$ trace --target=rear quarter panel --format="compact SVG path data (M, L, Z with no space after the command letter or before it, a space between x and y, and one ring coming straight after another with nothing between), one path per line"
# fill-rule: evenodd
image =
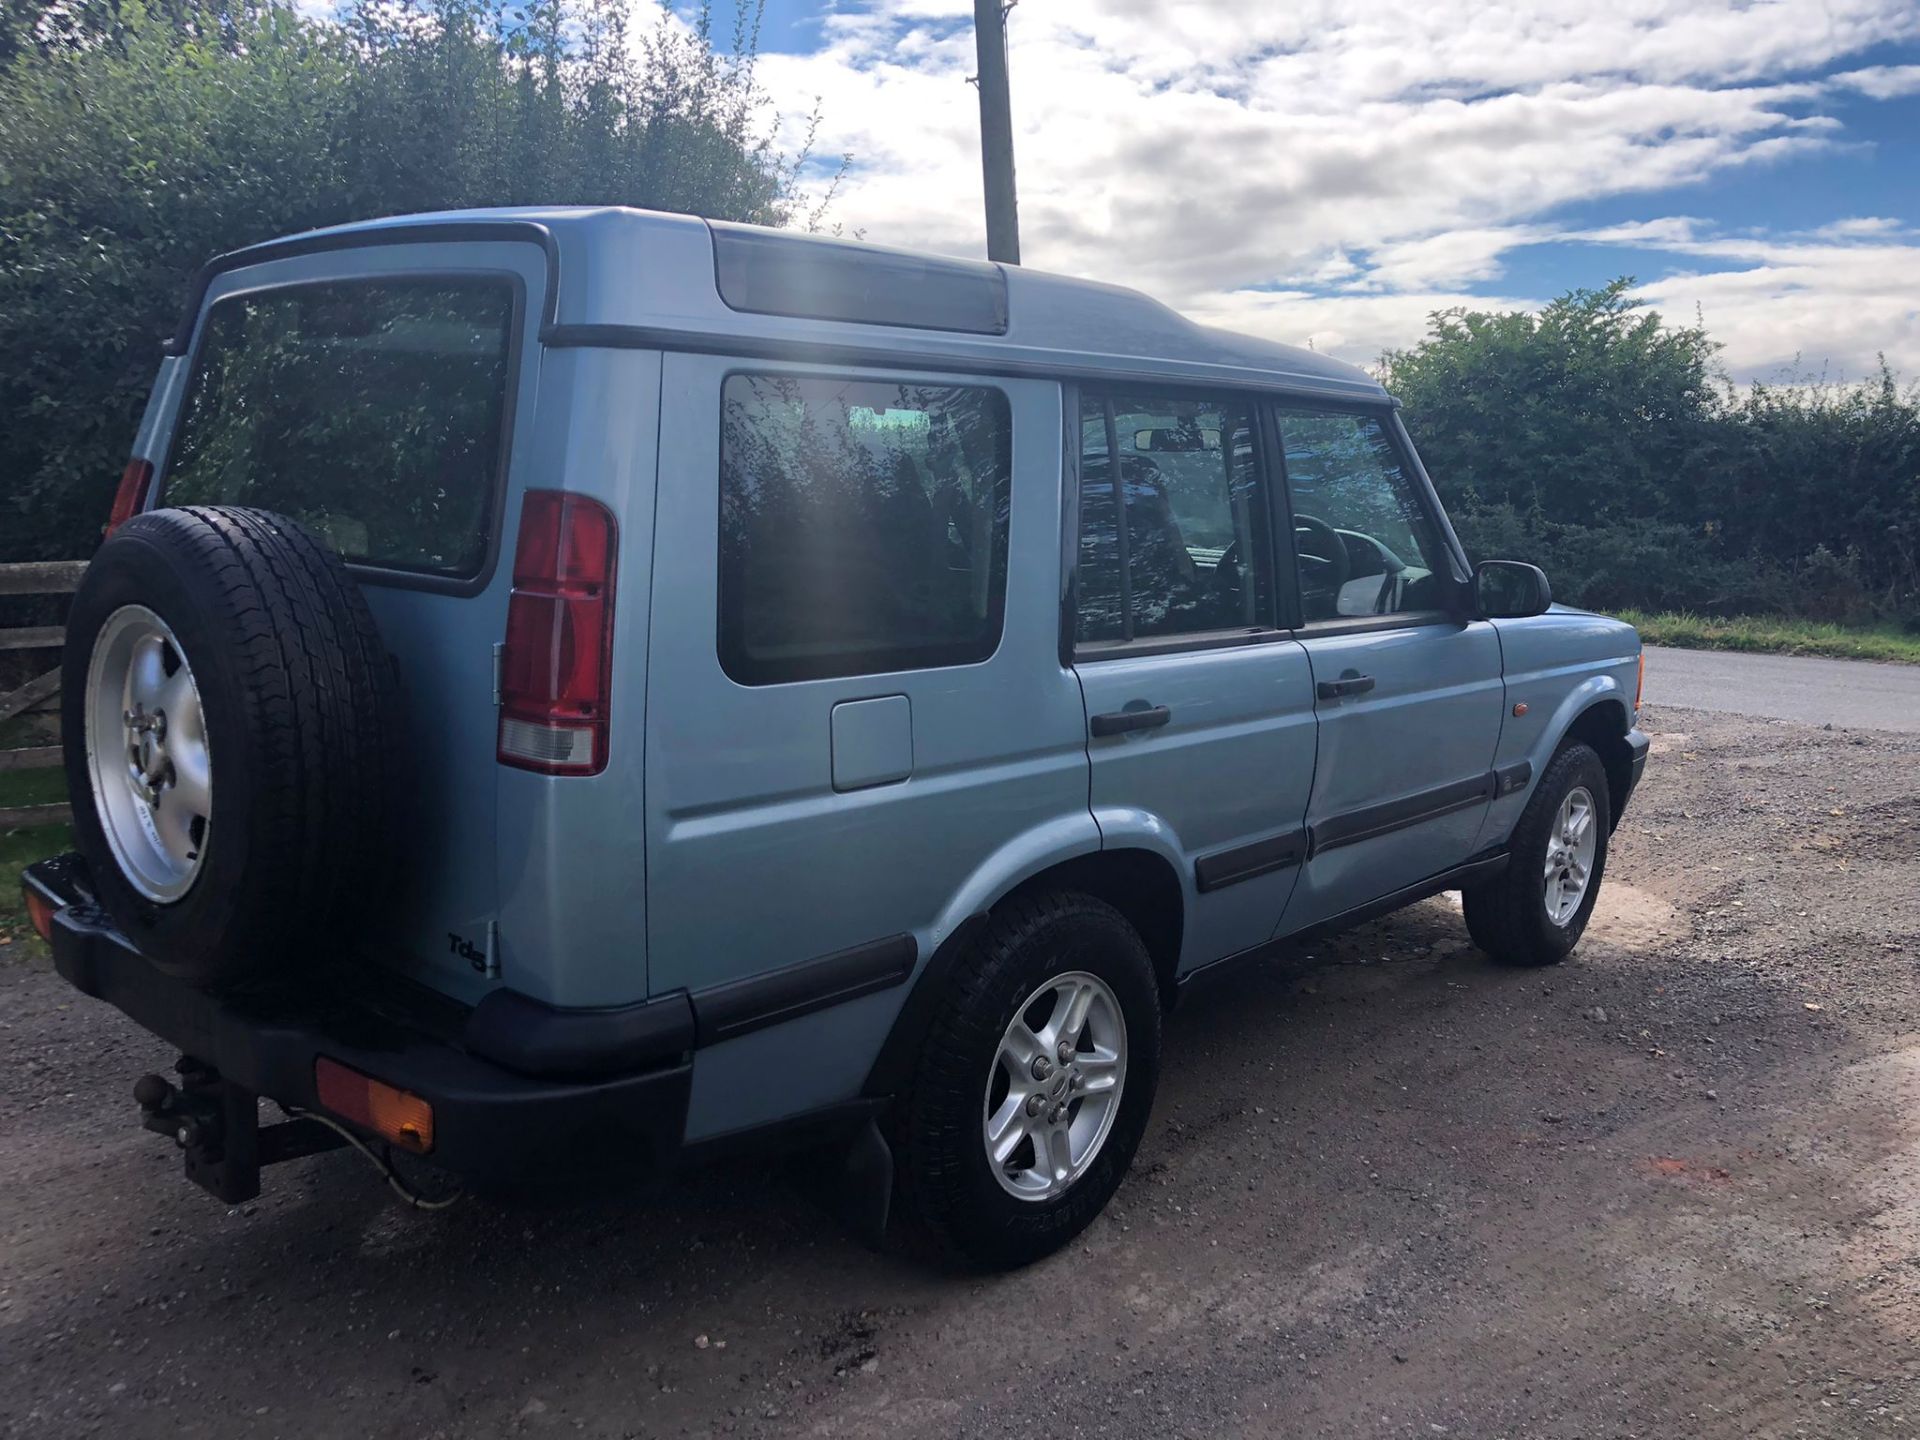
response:
M535 423L530 463L520 472L506 508L503 569L510 574L523 494L527 488L558 488L592 497L606 505L618 525L608 765L599 776L549 776L497 765L501 973L505 984L551 1004L578 1008L638 1002L648 994L644 763L661 357L658 351L611 349L548 349L543 356L542 404Z

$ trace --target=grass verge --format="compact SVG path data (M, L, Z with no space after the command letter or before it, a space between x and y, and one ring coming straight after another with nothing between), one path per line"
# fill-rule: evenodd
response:
M8 961L47 959L48 949L28 923L21 888L21 872L31 863L73 849L72 827L63 824L0 832L0 965Z
M72 828L64 823L0 831L0 962L47 958L47 948L28 924L20 884L21 871L29 864L73 848ZM0 772L0 809L57 802L66 798L64 771L58 766L37 770Z
M1623 611L1619 616L1635 626L1646 643L1685 648L1805 655L1920 664L1920 635L1893 627L1851 627L1775 617L1706 617L1686 613Z

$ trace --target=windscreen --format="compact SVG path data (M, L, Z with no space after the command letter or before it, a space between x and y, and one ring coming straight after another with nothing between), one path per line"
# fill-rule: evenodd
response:
M207 315L164 486L164 504L250 504L288 514L322 534L349 562L458 579L476 577L485 562L498 482L514 323L514 289L506 279L421 277L301 285L228 297L213 305Z

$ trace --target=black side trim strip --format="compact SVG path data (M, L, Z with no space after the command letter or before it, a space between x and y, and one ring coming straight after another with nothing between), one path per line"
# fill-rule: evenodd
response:
M680 1057L693 1047L694 1017L685 992L679 992L634 1005L593 1009L556 1008L509 988L497 988L483 997L468 1017L461 1039L468 1052L524 1074L543 1077L591 1077L626 1073Z
M1199 857L1195 863L1196 886L1200 892L1205 893L1301 863L1307 855L1307 839L1305 830L1298 829L1264 840Z
M1493 772L1469 780L1457 782L1415 795L1333 816L1310 828L1310 855L1372 838L1492 799L1496 783Z
M1532 769L1530 761L1523 760L1497 768L1493 772L1496 784L1495 793L1496 798L1511 795L1524 788L1531 779Z
M545 253L548 277L540 326L542 333L554 327L559 287L559 250L548 226L532 220L475 220L393 225L373 228L339 230L275 240L218 255L201 267L191 282L183 318L175 333L162 342L162 352L173 357L187 354L207 290L215 277L226 271L306 255L350 249L401 244L426 244L459 241L511 241L539 243Z
M900 984L910 975L918 954L917 943L911 934L899 934L758 975L697 991L691 997L698 1046L710 1045Z

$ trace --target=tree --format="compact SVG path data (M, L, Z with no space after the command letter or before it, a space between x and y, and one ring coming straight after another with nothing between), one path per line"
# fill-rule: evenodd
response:
M503 0L359 0L338 23L308 20L280 0L71 0L27 26L8 8L0 32L13 55L0 71L0 560L90 554L155 372L157 339L173 330L190 275L211 255L282 234L384 214L502 204L620 203L779 225L795 217L805 153L780 152L754 71L752 6L726 52L714 45L704 13L689 26L665 6L630 36L626 7L615 0L540 0L510 13Z
M1383 355L1384 383L1403 401L1425 458L1443 493L1540 513L1558 523L1595 524L1668 517L1690 489L1713 416L1712 360L1716 347L1700 327L1672 328L1630 299L1631 279L1621 278L1598 290L1572 290L1537 313L1448 311L1433 315L1429 335L1416 347Z

